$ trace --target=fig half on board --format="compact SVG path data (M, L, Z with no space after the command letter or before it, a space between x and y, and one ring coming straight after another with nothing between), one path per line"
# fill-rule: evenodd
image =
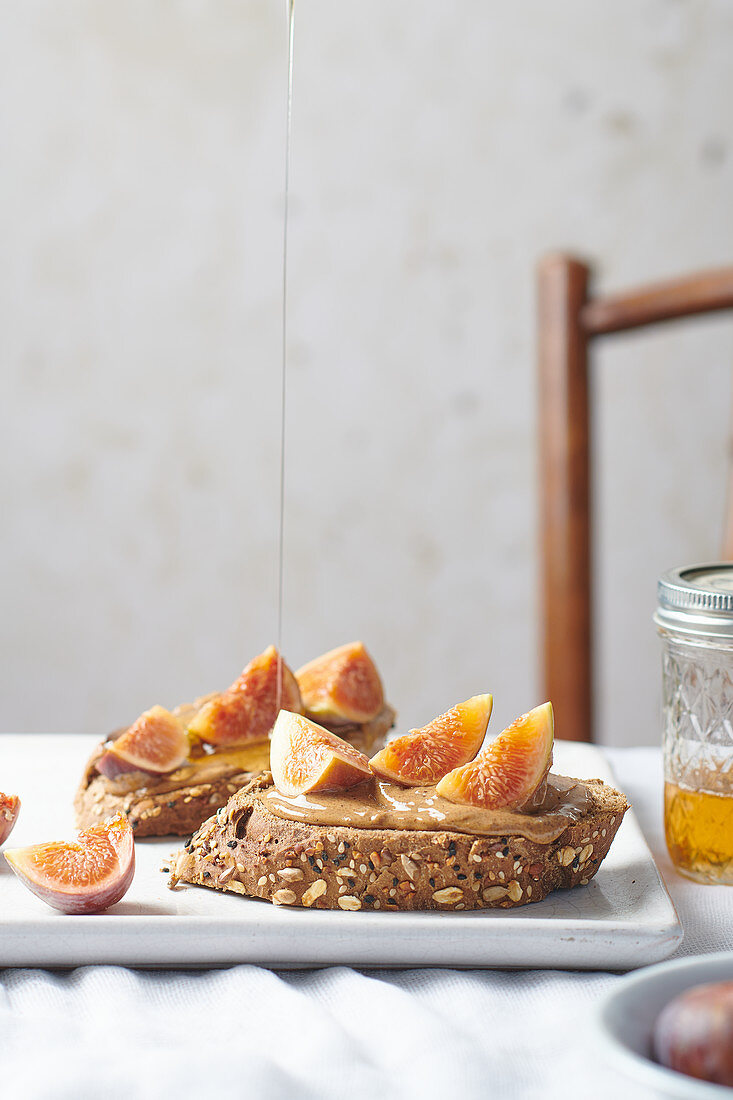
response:
M53 908L69 914L98 913L117 903L128 890L134 876L135 860L133 833L126 816L119 814L107 821L79 833L77 841L44 843L6 851L5 858L15 873L29 890Z

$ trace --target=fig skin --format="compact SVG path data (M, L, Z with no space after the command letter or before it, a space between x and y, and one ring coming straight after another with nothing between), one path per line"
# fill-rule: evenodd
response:
M125 895L133 880L135 868L135 853L133 831L125 815L121 813L101 824L80 832L76 842L49 842L11 850L5 853L5 859L25 886L41 900L53 908L68 914L89 914L101 912L115 904ZM102 865L94 866L95 850Z
M9 796L0 792L0 845L2 845L11 833L17 819L21 804L20 799L16 796Z
M722 1085L733 1087L733 980L698 986L686 991L675 998L665 1007L656 1022L653 1034L653 1051L656 1060L666 1067L695 1078Z
M97 771L102 775L111 780L115 780L121 775L125 775L136 772L146 776L151 777L157 774L146 769L141 768L137 765L129 763L117 755L113 749L108 749L100 756L95 765Z
M272 732L270 748L270 764L274 785L281 794L292 797L317 791L349 789L372 777L368 757L336 735L301 715L281 710Z

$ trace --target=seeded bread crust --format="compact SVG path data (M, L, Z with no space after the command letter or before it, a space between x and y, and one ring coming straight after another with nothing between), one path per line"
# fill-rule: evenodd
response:
M458 833L314 826L274 817L264 805L260 796L272 783L271 775L264 772L206 821L171 862L171 888L180 881L267 900L279 905L348 910L469 910L498 907L509 908L541 900L552 891L587 884L596 873L629 806L623 795L600 780L585 781L594 800L590 811L552 843L542 845L519 836L487 837Z
M99 743L89 759L74 800L77 828L87 828L123 811L127 815L136 838L171 835L187 837L211 814L214 807L222 806L228 798L252 780L255 774L236 767L224 768L214 781L178 786L167 777L140 776L110 780L96 771L96 765L105 750L105 743ZM376 718L367 723L332 728L361 751L371 755L383 746L386 734L394 725L396 714L387 704Z
M77 828L87 828L121 812L125 813L137 838L156 836L186 836L196 829L208 815L253 778L252 773L235 769L225 769L216 781L178 787L164 780L156 780L146 777L148 785L122 793L114 790L114 782L96 772L78 788L74 801ZM87 770L91 769L102 754L98 749L90 759Z

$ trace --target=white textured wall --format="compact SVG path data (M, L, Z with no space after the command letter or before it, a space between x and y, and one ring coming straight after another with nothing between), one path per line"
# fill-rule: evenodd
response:
M361 635L375 653L405 724L416 725L474 691L496 694L494 729L537 702L534 269L536 256L553 247L575 248L600 261L600 285L611 289L733 259L733 6L726 0L523 0L510 6L489 0L298 0L291 254L284 651L294 665L339 642ZM286 0L30 1L0 6L0 352L2 356L0 728L105 731L156 701L168 704L226 683L275 636L282 205ZM615 341L597 362L600 727L605 741L657 740L658 655L651 621L656 573L668 566L716 556L720 535L733 328L719 319Z

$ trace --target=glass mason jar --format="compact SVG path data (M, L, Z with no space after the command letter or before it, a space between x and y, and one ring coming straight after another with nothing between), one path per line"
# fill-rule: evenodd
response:
M665 796L664 815L667 847L674 865L685 875L701 882L733 884L733 562L675 569L664 574L658 581L658 607L654 618L663 646L663 741Z

